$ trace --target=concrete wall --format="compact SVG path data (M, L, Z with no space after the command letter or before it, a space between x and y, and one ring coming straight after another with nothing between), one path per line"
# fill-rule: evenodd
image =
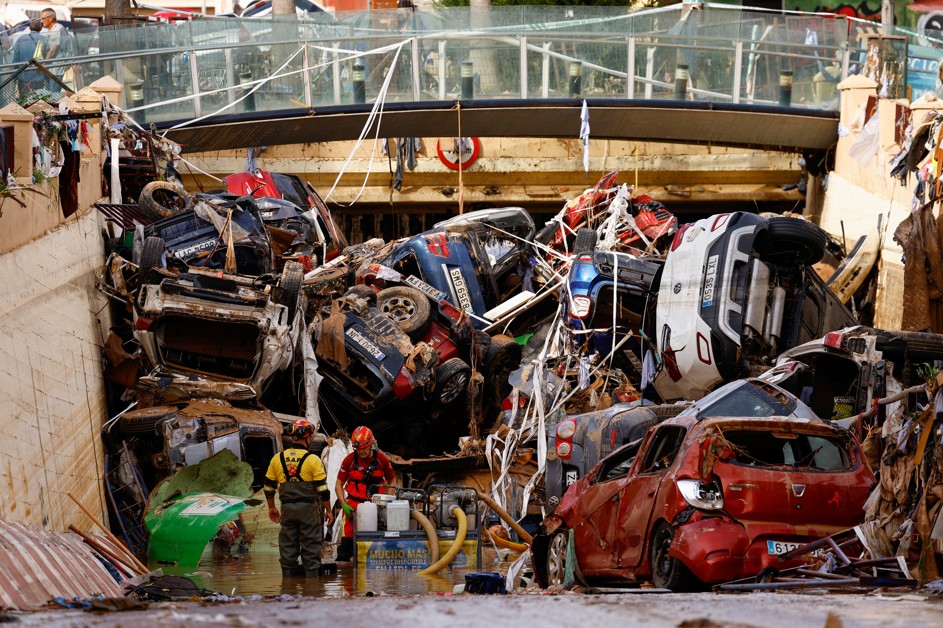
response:
M879 218L883 225L883 241L879 271L875 326L887 329L900 329L902 317L903 277L902 250L893 239L894 231L911 209L915 183L912 176L904 187L890 175L891 161L902 148L904 137L897 127L910 111L918 124L927 111L942 104L923 99L914 103L903 100L877 99L877 142L866 155L853 156L854 147L864 132L864 112L870 98L876 95L877 84L863 77L853 75L839 86L842 96L840 129L845 133L839 138L836 148L835 170L827 175L827 189L820 221L821 226L838 239L843 235L850 247L861 234L877 229Z
M96 151L82 156L78 211L65 220L58 202L58 179L34 185L24 176L18 196L26 205L22 207L10 198L3 198L0 219L0 427L0 520L27 522L63 531L71 524L86 531L95 527L67 495L71 493L102 522L107 518L102 484L104 461L101 428L107 414L102 366L103 328L98 319L107 314L106 301L96 288L96 275L103 266L102 219L90 203L101 198L101 154ZM0 111L0 120L7 123L9 111ZM31 173L30 163L24 162L20 171ZM93 105L102 99L94 94Z

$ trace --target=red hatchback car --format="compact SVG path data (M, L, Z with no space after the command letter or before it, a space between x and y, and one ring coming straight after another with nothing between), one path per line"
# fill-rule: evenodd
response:
M651 429L642 440L626 445L600 461L589 474L570 487L530 548L538 582L545 586L563 583L568 543L574 542L576 578L590 584L640 583L649 579L655 586L680 591L756 575L767 568L780 569L800 565L803 559L781 561L777 556L804 544L862 523L863 507L875 479L855 438L844 429L820 420L776 417L748 418L699 418L689 416L670 419Z

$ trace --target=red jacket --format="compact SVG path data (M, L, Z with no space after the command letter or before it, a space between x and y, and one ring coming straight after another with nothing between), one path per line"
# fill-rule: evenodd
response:
M370 500L372 493L368 488L382 484L391 484L396 478L389 458L380 451L376 451L373 456L364 463L354 452L345 457L338 473L338 479L345 483L344 488L350 500L361 502Z

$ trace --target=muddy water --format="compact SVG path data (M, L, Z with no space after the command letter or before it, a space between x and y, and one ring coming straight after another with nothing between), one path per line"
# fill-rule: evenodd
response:
M199 586L232 597L239 596L293 594L322 597L360 596L374 594L411 594L452 592L455 585L465 584L465 573L485 571L499 571L506 574L509 563L506 549L499 556L493 547L483 545L480 565L476 568L448 567L435 576L419 576L416 570L355 569L353 563L338 563L338 574L312 579L300 578L282 579L277 546L278 526L268 521L266 509L250 508L245 511L242 518L247 532L248 550L244 553L221 551L219 544L209 543L197 567L185 567L153 563L149 567L162 569L164 574L187 576ZM335 551L334 545L326 541L323 556L324 562L333 562ZM510 554L510 560L516 558L517 554Z

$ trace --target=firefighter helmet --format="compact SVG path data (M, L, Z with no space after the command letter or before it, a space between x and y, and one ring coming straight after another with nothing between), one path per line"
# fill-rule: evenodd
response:
M360 450L374 445L375 441L374 435L370 429L364 426L358 426L353 432L351 439L352 446L356 449Z
M292 429L291 433L293 437L303 438L312 435L314 432L314 427L307 419L297 419L292 425Z

